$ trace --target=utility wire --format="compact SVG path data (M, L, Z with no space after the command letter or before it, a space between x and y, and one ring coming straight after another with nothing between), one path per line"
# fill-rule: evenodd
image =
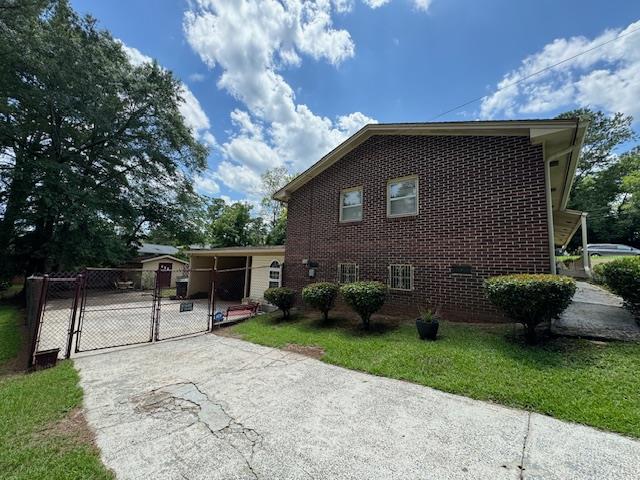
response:
M484 95L471 100L457 106L441 113L427 120L430 122L447 114L471 104L484 99L500 91L518 84L522 82L572 60L587 53L591 52L608 44L630 35L636 32L640 31L640 27L639 27L628 32L621 34L614 38L599 44L593 47L539 70L528 75L518 80L497 89L490 94Z

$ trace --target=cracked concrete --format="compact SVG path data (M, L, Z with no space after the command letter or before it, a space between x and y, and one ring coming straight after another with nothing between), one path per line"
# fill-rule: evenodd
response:
M640 468L640 443L631 439L539 415L448 394L425 387L339 368L295 353L263 347L235 339L208 335L78 358L88 423L94 429L104 462L122 479L455 479L486 478L497 479L635 479Z

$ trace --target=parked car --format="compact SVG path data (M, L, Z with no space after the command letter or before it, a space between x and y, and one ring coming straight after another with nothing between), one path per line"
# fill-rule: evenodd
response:
M587 250L590 256L615 256L636 255L640 255L640 249L620 244L606 244L587 244Z

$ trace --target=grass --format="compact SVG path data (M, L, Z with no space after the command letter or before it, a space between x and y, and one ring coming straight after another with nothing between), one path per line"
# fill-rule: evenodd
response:
M561 338L549 339L542 345L528 348L509 325L472 325L441 322L438 341L432 342L419 341L414 325L385 326L379 322L375 332L365 333L352 321L340 318L332 319L326 325L316 316L300 316L288 322L280 321L278 313L258 317L233 326L231 330L249 341L275 347L282 347L291 344L321 347L325 352L322 361L348 368L425 385L444 391L534 411L561 419L580 423L640 438L640 344L603 343Z
M21 319L18 310L13 306L0 305L0 365L17 356L21 347L22 339L19 326Z
M78 410L82 402L82 391L78 384L79 378L71 361L64 361L56 367L28 374L12 374L0 378L0 476L4 479L65 479L112 479L112 475L101 463L98 452L91 442L91 434ZM0 306L0 363L5 363L17 355L20 348L21 338L19 331L20 313L15 307Z
M593 267L600 264L612 262L611 261L627 258L629 258L629 256L591 256L590 258L591 266Z
M6 289L2 291L0 291L0 300L7 300L11 299L17 295L21 292L23 288L23 284L12 284Z

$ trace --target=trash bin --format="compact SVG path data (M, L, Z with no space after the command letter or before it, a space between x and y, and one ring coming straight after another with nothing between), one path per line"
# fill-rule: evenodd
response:
M188 286L188 278L183 278L181 279L177 279L176 282L176 296L179 298L186 298L187 294Z

